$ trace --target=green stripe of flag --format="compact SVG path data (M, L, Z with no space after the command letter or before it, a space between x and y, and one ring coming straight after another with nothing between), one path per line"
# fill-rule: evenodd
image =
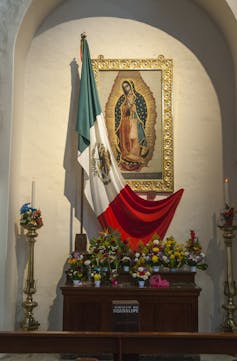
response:
M95 121L97 115L101 114L101 108L100 104L97 90L93 71L90 57L90 53L87 41L86 39L82 39L82 51L83 55L82 60L82 67L80 85L80 90L78 103L78 107L77 124L76 129L78 133L78 149L81 153L89 146L90 142L90 129L93 125Z

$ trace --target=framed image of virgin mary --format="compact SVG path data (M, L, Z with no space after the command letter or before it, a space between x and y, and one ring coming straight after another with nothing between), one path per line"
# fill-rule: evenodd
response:
M173 161L173 132L172 109L172 93L173 61L160 55L157 59L106 59L101 55L97 59L93 59L92 64L98 89L102 110L104 114L109 138L114 156L124 178L134 191L141 192L173 192L174 184Z

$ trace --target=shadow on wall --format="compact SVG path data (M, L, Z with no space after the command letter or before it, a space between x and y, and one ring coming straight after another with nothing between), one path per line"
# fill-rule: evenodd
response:
M16 224L15 225L15 238L16 240L15 249L17 268L16 273L17 271L17 282L16 286L17 288L16 293L17 297L16 302L16 307L15 326L15 330L19 330L21 328L20 324L22 320L23 322L24 316L24 311L22 305L23 300L24 296L23 290L25 285L24 284L25 280L24 279L25 268L27 267L27 252L28 246L27 239L24 233L24 229L20 226Z
M63 305L63 297L61 292L60 287L64 285L66 280L65 272L67 264L65 263L62 271L62 275L57 284L56 289L56 296L54 300L52 305L50 307L48 319L48 331L62 330L62 325Z
M206 249L206 254L208 266L207 273L210 277L212 281L213 287L213 301L214 299L212 314L210 315L211 329L214 333L220 331L220 325L222 324L224 315L224 311L221 307L224 301L223 294L224 290L225 262L225 253L223 244L218 239L217 228L218 230L218 219L215 213L213 216L213 238L209 241L207 251Z
M86 231L88 238L92 238L97 233L100 226L93 211L84 195L82 195L81 182L81 177L82 171L77 159L78 147L78 137L76 131L76 127L78 104L78 100L80 80L79 79L78 64L74 58L70 64L71 70L71 94L69 114L64 158L65 182L64 193L71 205L70 218L70 232L69 236L70 242L70 252L74 247L74 240L75 236L73 233L73 217L75 216L81 223ZM77 229L75 233L80 233ZM92 226L93 223L94 229Z

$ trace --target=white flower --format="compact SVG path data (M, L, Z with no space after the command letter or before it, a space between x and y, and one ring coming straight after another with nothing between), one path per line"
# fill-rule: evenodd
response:
M85 260L84 264L87 266L88 266L92 263L91 262L88 258L88 260Z
M141 253L137 252L135 254L135 258L139 258L140 254Z
M138 267L138 272L142 272L143 271L143 267Z
M154 241L153 239L153 243L154 245L158 245L159 244L159 240L158 239L155 239Z

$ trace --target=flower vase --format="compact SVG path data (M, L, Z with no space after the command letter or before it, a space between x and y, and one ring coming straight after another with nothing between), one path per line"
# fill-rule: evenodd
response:
M95 280L94 283L95 287L100 287L101 284L101 280Z
M123 268L124 273L125 272L129 272L130 267L128 265L124 265Z
M196 266L190 266L190 272L196 272L197 268L196 270Z
M154 265L153 268L153 272L155 272L155 273L159 272L159 266L158 265Z
M173 267L169 270L172 272L176 272L177 270L177 268Z
M138 287L140 288L144 288L145 282L144 280L139 280L138 283Z
M82 284L81 280L75 280L77 279L73 280L73 285L76 287L80 286Z

